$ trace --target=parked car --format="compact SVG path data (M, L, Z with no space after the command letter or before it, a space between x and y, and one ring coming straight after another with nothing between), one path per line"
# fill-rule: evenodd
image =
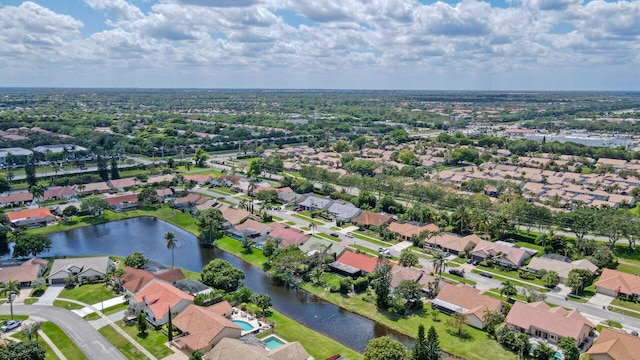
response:
M487 272L483 272L485 271L481 272L480 271L479 275L484 277L491 278L493 277L491 273Z
M354 237L353 233L349 232L347 232L346 235L347 238L352 238Z
M330 235L334 237L339 237L339 234L336 232L331 232Z
M461 277L464 277L464 270L457 269L453 268L454 269L449 269L449 271L448 272L453 275Z
M378 249L379 253L386 257L391 257L390 250L386 248L382 248L382 247Z
M0 328L3 332L7 332L11 330L15 329L21 326L22 323L21 320L11 320L9 321L8 321L1 327Z

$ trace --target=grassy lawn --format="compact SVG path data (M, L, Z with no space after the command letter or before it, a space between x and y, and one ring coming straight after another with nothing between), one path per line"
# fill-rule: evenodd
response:
M433 325L438 333L441 347L444 351L450 352L470 360L483 360L488 359L497 360L516 359L516 355L504 349L495 341L490 339L486 332L467 326L466 330L469 336L463 339L450 334L445 324L448 315L440 314L439 321L434 321L431 316L427 316L425 312L404 317L397 317L378 311L374 302L374 296L369 294L346 297L328 292L321 287L308 284L304 284L305 289L345 309L372 319L410 336L416 336L418 325L422 324L427 328Z
M640 312L640 304L635 302L622 300L617 298L612 300L611 305L617 306L636 311ZM636 314L635 317L640 317L640 314Z
M640 318L640 314L636 312L626 310L621 308L615 307L610 306L609 309L610 311L624 315L636 318Z
M42 325L42 330L68 359L88 359L81 351L65 333L54 324L50 322L44 322Z
M103 313L104 315L108 315L116 313L120 311L125 310L129 307L127 303L122 303L124 304L120 304L112 306L108 308L104 309ZM86 320L96 320L100 318L100 316L96 313L92 313L87 315L83 318Z
M98 303L102 300L107 300L112 298L116 296L113 292L105 287L104 284L98 283L100 284L90 284L81 286L71 289L65 289L60 293L59 298L74 300L82 302L90 305Z
M45 350L45 360L55 360L60 358L55 354L55 353L51 347L39 336L38 338L38 342ZM22 335L22 331L18 331L20 332L13 333L11 336L16 339L21 339L24 341L29 340L25 338L23 340Z
M290 226L294 226L297 224L294 222L290 221L286 221L285 224Z
M130 342L124 337L114 329L110 326L105 326L98 330L102 335L122 353L127 359L134 360L143 360L148 358Z
M351 360L358 360L363 358L362 355L346 347L332 339L305 327L299 323L277 312L272 310L272 315L268 318L276 324L275 330L266 331L258 336L262 338L273 333L288 341L298 341L302 343L309 354L316 359L325 359L335 354L339 354Z
M223 237L222 239L218 240L217 245L220 249L222 249L239 257L245 261L261 269L262 269L264 263L265 263L269 260L263 255L261 250L253 248L251 254L245 254L240 242L240 241L234 239L229 237Z
M444 272L440 275L444 278L454 281L454 283L464 283L470 285L475 285L478 283L472 280L471 280L447 273L448 272Z
M122 320L116 322L116 324L126 331L126 332L152 354L158 358L163 358L174 353L163 344L168 341L167 336L162 333L162 331L156 331L152 329L149 329L144 336L138 334L138 329L136 324L130 325L125 325Z
M371 237L364 236L359 232L357 231L353 233L354 237L375 244L379 246L385 247L390 246L390 244L386 242L381 241Z
M503 278L507 278L517 283L517 285L528 285L532 284L541 287L545 288L545 283L540 279L521 279L519 276L517 271L506 271L496 267L487 267L479 265L475 268L479 270L472 270L473 273L479 273L483 271L491 273L495 276Z
M282 221L283 219L274 215L271 215L273 221Z
M315 236L318 237L332 241L337 242L341 242L341 240L339 238L335 237L322 233L316 233Z
M501 296L500 293L500 289L495 288L483 293L484 294L491 297L504 301L507 301L506 296ZM527 303L528 302L525 296L519 295L515 295L510 298L517 300Z
M299 214L295 214L295 213L291 215L293 216L317 225L324 225L325 223Z
M61 300L54 300L53 305L62 308L70 310L75 310L83 308L85 306Z
M24 300L24 304L26 305L30 305L38 301L40 299L38 298L28 298Z

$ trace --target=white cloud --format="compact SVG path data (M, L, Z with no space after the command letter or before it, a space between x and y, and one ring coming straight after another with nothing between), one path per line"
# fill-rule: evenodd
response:
M140 9L124 0L84 0L88 5L95 9L103 10L107 10L115 12L119 18L130 19L138 19L143 17L144 15Z

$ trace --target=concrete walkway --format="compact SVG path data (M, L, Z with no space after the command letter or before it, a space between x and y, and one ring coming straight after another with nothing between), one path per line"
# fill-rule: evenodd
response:
M110 299L105 300L89 306L87 306L81 309L71 310L75 313L81 317L88 315L95 312L94 308L95 309L101 309L101 310L124 303L124 296L115 297Z
M46 342L60 360L64 360L68 359L65 356L56 345L42 330L38 330L38 334L42 340Z
M64 285L52 285L47 288L45 292L34 305L49 306L53 306L53 303L64 289Z
M101 317L98 319L89 321L89 322L97 331L101 328L110 324L110 321L114 323L118 321L123 319L126 310L123 310L109 315L105 317Z

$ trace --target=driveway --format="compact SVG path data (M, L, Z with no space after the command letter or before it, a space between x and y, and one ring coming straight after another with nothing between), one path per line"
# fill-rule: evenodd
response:
M50 306L16 305L13 307L15 314L29 315L48 320L56 324L78 347L90 360L101 360L105 359L116 360L127 360L124 356L96 330L86 321L70 311L58 307ZM0 307L0 315L8 315L10 310L8 306L4 305Z
M602 306L606 307L610 305L610 304L613 299L613 297L605 295L600 293L596 293L588 302L589 304L598 306Z
M53 306L53 301L57 298L64 288L64 285L52 285L47 288L45 292L39 299L35 304L38 305L49 306Z

